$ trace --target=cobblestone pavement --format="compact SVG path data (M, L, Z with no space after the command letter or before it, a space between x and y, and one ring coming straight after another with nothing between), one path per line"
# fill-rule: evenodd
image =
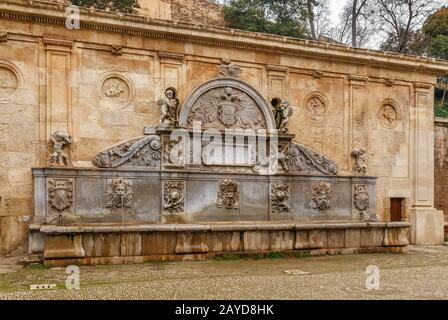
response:
M4 259L0 259L0 299L448 299L448 247L412 247L406 254L384 254L255 260L219 260L197 262L149 263L137 265L81 267L81 290L65 290L66 272L65 268L47 268L41 265L20 268ZM369 265L377 265L380 269L380 290L374 291L367 290L365 285L366 269ZM43 291L30 290L30 284L57 284L58 289Z

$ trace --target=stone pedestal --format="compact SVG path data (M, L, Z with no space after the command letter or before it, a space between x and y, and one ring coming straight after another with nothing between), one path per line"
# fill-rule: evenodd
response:
M410 240L411 244L418 245L442 245L444 242L444 220L443 211L440 211L433 208L415 208L411 209L410 216L411 227L410 232Z

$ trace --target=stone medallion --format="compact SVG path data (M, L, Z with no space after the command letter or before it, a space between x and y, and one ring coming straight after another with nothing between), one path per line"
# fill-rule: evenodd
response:
M325 122L327 117L328 101L326 97L322 93L314 92L307 96L305 100L305 115L311 122L316 123L320 123Z
M397 127L399 122L400 120L401 122L401 114L400 110L398 106L394 101L390 99L385 99L380 105L378 116L379 121L382 126L388 129L393 129Z
M16 91L21 84L22 80L21 74L19 70L16 66L9 62L5 60L0 60L0 103L6 103L10 102L10 98Z
M125 108L129 105L133 98L133 87L131 82L123 76L117 73L112 73L105 76L100 83L99 90L98 88L99 93L100 103L102 107L111 110L117 110Z

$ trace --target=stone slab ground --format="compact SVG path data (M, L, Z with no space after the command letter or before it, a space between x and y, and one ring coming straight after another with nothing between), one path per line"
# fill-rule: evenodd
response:
M69 291L64 288L66 274L64 268L50 268L40 265L24 267L11 267L10 261L5 259L0 260L0 267L9 266L5 272L0 274L0 299L448 299L448 247L410 247L405 254L377 254L346 256L332 256L297 258L279 258L275 255L270 255L271 259L240 259L232 260L231 256L223 260L191 262L155 262L136 265L116 265L87 267L81 267L81 289L77 291ZM380 291L370 291L365 288L366 268L371 265L377 265L380 269ZM58 285L59 290L43 291L29 291L30 284L54 284ZM297 274L299 270L306 274Z

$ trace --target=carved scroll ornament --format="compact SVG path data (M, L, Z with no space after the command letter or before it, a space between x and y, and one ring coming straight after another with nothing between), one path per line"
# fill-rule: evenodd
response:
M297 143L290 143L282 148L279 153L279 162L282 168L286 172L319 172L328 175L336 175L338 172L338 167L328 156L316 152L310 148Z
M160 137L156 135L150 135L150 136L139 139L132 140L111 148L98 154L93 161L94 165L100 168L116 168L123 165L146 167L159 167L160 165L161 154L160 150L161 148Z

